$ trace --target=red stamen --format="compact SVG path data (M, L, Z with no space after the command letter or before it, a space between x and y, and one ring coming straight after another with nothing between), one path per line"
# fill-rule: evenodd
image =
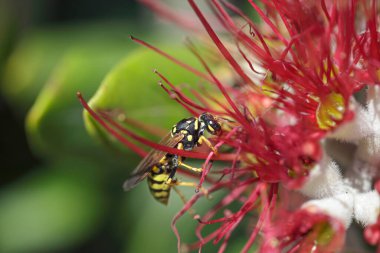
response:
M237 226L242 220L247 212L251 210L253 207L255 202L258 198L259 197L263 187L264 187L264 184L259 184L255 189L255 190L250 193L250 195L239 211L232 216L235 218L221 226L220 228L220 232L217 237L216 237L214 242L216 243L220 241L226 234L229 230L233 229L233 227Z
M254 69L254 68L251 61L250 61L246 55L242 50L239 44L240 43L236 43L236 45L240 54L241 54L244 59L248 64L250 68L254 73L258 74L262 74L264 73L260 73Z
M190 50L195 54L195 55L199 60L214 81L214 82L222 93L234 111L235 113L235 119L246 126L249 127L249 125L247 125L246 120L230 97L222 83L218 80L202 57L200 55L190 43L189 45Z
M251 79L247 76L241 68L240 66L232 56L228 50L223 44L206 19L198 7L195 3L194 0L188 0L191 6L202 23L207 32L224 57L230 64L233 68L239 75L247 84L252 84L252 83Z
M223 241L223 242L218 251L218 253L223 253L227 247L227 245L232 233L230 232L228 233L227 233Z
M206 159L207 155L203 153L202 153L180 150L176 148L168 147L151 141L137 135L127 129L124 128L117 123L111 118L107 115L104 115L104 117L110 124L111 125L120 131L124 134L125 134L139 142L151 148L172 154L176 154L185 157L200 159ZM231 160L231 158L229 154L220 154L219 156L214 159L217 160Z
M143 41L132 36L130 36L131 39L136 42L152 50L166 58L183 68L196 75L197 76L202 78L207 81L212 83L213 81L210 77L190 66L177 59L161 50Z
M260 214L259 219L254 229L249 238L242 251L242 253L246 253L252 246L258 233L262 227L266 219L268 219L270 212L273 207L275 203L276 197L277 195L273 193L274 189L274 186L277 190L277 184L275 184L276 186L271 185L271 189L272 193L270 196L269 204L264 204L264 209ZM262 198L264 202L266 198ZM263 194L260 195L263 196Z
M331 19L326 6L325 0L321 0L321 6L324 13L329 22L331 23Z
M145 157L148 153L142 149L129 141L113 129L107 125L107 123L96 113L91 109L87 103L83 98L80 92L77 92L77 96L81 103L85 109L94 119L97 122L103 127L112 135L117 139L123 144L132 150L141 157Z
M273 31L282 42L286 45L288 44L288 42L282 35L278 30L276 27L263 12L256 4L253 0L249 0L249 2L252 6L257 12L264 21L270 26Z
M203 166L202 166L203 168L197 189L199 191L200 187L201 188L206 176L207 176L208 173L211 166L208 166L208 165L212 158L215 154L213 151L211 151L206 159L206 160ZM238 127L237 127L233 129L226 135L225 139L228 139L235 134L238 129ZM223 140L222 140L218 142L214 147L216 150L226 142Z
M143 122L130 118L126 117L121 111L122 116L123 114L122 121L122 122L127 124L137 129L140 129L149 134L153 136L160 137L164 136L167 134L167 130L162 129L156 126L152 127L151 125L144 124ZM119 119L117 112L117 109L116 112L116 116L115 113L113 111L105 110L99 110L99 114L103 115L104 114L110 115L111 117L115 116Z
M117 129L124 134L149 147L158 150L172 154L176 154L185 157L193 158L198 159L206 159L208 155L203 153L193 152L181 150L174 148L169 147L150 141L135 134L127 129L124 128L113 120L109 115L103 113L103 117L109 124ZM128 147L141 156L144 157L147 153L137 146L129 141L117 132L106 123L96 112L92 110L78 91L77 95L84 108L89 112L92 117L112 135L122 143ZM233 154L220 154L213 160L219 160L230 161L234 159Z
M200 108L204 108L203 112L208 112L216 116L224 116L229 115L228 112L226 112L218 110L213 109L213 106L212 106L202 97L201 96L198 92L192 89L190 91L203 106L204 107L200 106Z
M169 20L170 22L186 29L192 30L192 31L196 32L198 31L197 26L195 26L193 21L192 19L188 19L185 17L189 16L185 13L179 13L178 10L173 11L171 8L163 4L159 1L155 0L138 0L148 7L154 12L159 14L160 16L165 18Z
M253 43L252 43L250 38L239 32L237 35L243 38L243 40L255 49L254 51L263 58L264 58L265 52L271 59L271 52L262 35L259 31L254 23L239 9L235 6L228 2L224 0L222 0L223 4L232 11L240 16L249 24L251 29L253 29L255 33L259 39L261 44L265 51L264 53L259 47L258 47Z
M171 91L163 85L161 81L160 80L159 84L161 88L163 88L166 93L173 99L177 102L183 107L191 114L194 116L198 116L200 113L196 111L189 107L189 106L179 99L179 94L175 91Z
M207 109L198 105L189 98L186 96L175 86L163 75L159 72L157 71L154 72L167 83L175 92L182 101L188 105L202 112L209 111L209 109ZM195 116L197 116L201 113L199 113Z
M193 196L184 206L175 216L172 221L171 226L172 229L177 238L177 246L178 252L180 252L181 244L180 236L177 228L176 227L176 223L178 220L180 218L195 204L200 197L204 196L204 194L203 192L199 192ZM224 184L217 184L213 186L207 191L210 193L212 193L217 190L218 190L226 185Z
M231 192L226 196L203 217L202 221L207 221L217 214L217 212L230 204L234 201L238 199L241 194L243 194L250 185L258 181L258 179L252 179L252 178L245 181L241 182L233 188L231 188ZM206 226L204 224L200 223L196 230L196 234L200 241L196 243L191 246L191 248L196 248L209 242L215 238L219 233L219 229L213 232L204 238L202 237L201 233L202 229ZM226 183L221 183L221 185L228 186L231 184L228 182L224 182Z

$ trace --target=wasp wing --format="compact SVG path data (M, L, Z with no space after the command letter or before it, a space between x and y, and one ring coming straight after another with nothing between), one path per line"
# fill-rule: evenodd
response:
M140 182L146 178L152 168L152 166L158 163L167 153L167 152L152 149L138 165L134 170L129 178L124 182L123 187L125 191L128 191L136 186ZM161 146L162 145L170 147L174 147L183 139L184 135L182 134L177 134L173 136L169 133L159 142Z
M133 188L140 182L148 175L149 171L147 171L139 175L133 175L124 182L123 187L124 190L127 191L131 190Z

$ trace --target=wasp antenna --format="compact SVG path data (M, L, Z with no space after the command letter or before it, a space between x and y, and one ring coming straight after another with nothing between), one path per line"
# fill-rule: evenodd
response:
M192 45L193 44L190 38L191 37L186 36L183 40L183 43L185 43L185 45Z
M231 123L236 123L236 121L223 117L217 117L217 120L230 122Z

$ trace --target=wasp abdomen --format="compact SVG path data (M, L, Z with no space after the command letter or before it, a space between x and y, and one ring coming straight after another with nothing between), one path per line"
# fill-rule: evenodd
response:
M170 176L170 172L165 170L160 166L158 166L154 165L151 171L148 176L147 180L150 191L154 198L160 202L166 205L168 203L168 199L170 194L170 185L166 184L166 182Z

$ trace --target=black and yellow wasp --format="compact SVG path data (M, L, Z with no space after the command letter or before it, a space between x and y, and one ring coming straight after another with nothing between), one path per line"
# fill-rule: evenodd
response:
M166 205L170 194L171 187L176 185L189 186L196 186L196 183L184 182L178 182L174 178L177 168L180 166L195 172L202 172L202 168L194 168L182 162L185 159L180 156L155 150L151 150L148 154L139 164L133 172L130 178L124 182L123 188L127 191L135 187L138 183L147 178L149 189L154 198L160 202ZM160 143L163 145L179 149L188 151L205 142L215 153L216 151L209 140L204 135L205 130L213 135L218 135L221 131L221 126L213 115L208 113L204 113L197 117L192 117L184 119L175 124L170 132Z

